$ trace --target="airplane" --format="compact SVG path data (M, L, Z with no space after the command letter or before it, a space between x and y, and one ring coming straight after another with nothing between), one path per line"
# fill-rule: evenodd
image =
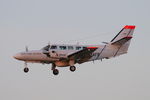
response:
M47 64L51 64L51 70L52 70L54 75L58 75L59 74L59 70L55 67L70 67L70 71L74 72L76 69L75 64L81 64L87 62L96 60L109 59L113 57L116 57L123 54L126 54L128 50L132 37L135 27L134 25L127 25L122 28L122 30L109 42L104 42L104 44L100 45L67 45L55 44L49 45L51 44L46 45L46 46L39 50L33 50L29 51L27 47L25 52L21 52L14 55L13 57L18 60L24 61L25 62L25 66L24 71L26 74L29 70L28 66L27 68L27 63L38 63Z

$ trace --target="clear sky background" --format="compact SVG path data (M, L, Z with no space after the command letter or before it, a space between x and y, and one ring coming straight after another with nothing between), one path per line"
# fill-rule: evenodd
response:
M150 0L0 0L0 100L150 100L150 44L150 9ZM30 50L35 49L40 49L48 43L48 42L62 44L67 43L75 44L79 41L79 44L100 44L104 41L110 41L121 29L125 25L135 25L137 26L127 55L123 55L109 60L98 61L85 63L81 65L77 65L77 71L73 73L69 71L69 68L59 68L60 72L59 76L54 76L50 69L52 65L32 64L27 64L30 69L28 74L23 73L24 62L15 60L12 56L18 52L26 50L25 49L26 44Z

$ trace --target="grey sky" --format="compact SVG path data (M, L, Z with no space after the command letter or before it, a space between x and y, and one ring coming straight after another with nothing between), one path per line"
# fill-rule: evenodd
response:
M150 56L150 45L149 47L150 39L150 9L150 0L0 0L0 44L1 48L0 59L1 63L0 64L0 100L101 100L150 100L150 64L149 60ZM28 74L23 73L24 63L13 59L12 56L16 53L24 50L25 46L28 45L30 49L39 49L46 45L48 42L55 43L71 43L71 44L79 42L81 44L99 44L103 41L110 41L121 29L125 24L130 25L137 25L135 33L129 49L129 53L120 57L107 60L99 61L91 62L80 65L76 65L78 70L74 73L70 73L69 68L59 68L61 73L57 76L53 75L50 69L51 65L33 64L28 64L30 71ZM84 39L87 37L93 37L91 38Z

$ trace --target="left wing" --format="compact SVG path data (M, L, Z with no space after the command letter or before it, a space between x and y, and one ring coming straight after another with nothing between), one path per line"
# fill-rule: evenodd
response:
M69 57L67 58L75 60L77 64L78 62L80 64L88 60L92 57L92 53L99 47L87 47L82 50L76 52L67 56Z

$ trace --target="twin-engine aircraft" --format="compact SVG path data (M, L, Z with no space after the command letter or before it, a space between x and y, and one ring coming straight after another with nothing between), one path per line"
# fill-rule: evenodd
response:
M135 27L135 26L130 25L126 25L110 42L106 43L106 42L102 45L57 45L59 44L48 45L43 48L40 50L36 50L28 51L28 49L27 47L25 52L18 53L12 57L16 58L14 59L20 60L25 62L25 66L24 71L26 74L29 70L28 66L27 68L27 63L29 62L33 63L52 64L51 70L52 70L54 75L58 75L59 74L59 70L55 68L58 67L70 67L70 71L74 72L76 69L75 64L80 64L91 61L98 60L107 59L118 56L124 54L126 54L128 50L128 48L130 44Z

